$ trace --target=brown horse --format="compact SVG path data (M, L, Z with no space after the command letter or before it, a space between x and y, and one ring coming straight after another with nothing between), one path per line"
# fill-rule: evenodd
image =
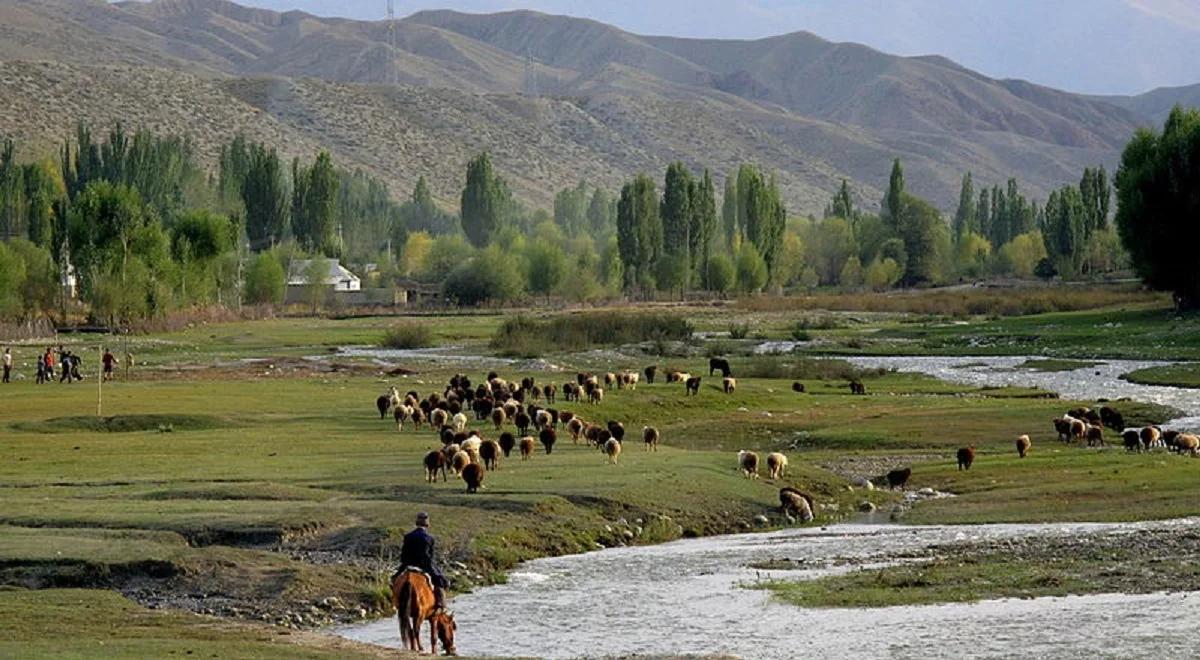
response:
M439 638L446 655L456 655L454 639L456 625L453 614L445 611L434 613L435 599L429 577L418 571L406 570L394 576L392 580L392 603L397 612L402 645L411 651L424 652L420 639L421 628L425 621L430 621L430 636L431 652L436 653Z

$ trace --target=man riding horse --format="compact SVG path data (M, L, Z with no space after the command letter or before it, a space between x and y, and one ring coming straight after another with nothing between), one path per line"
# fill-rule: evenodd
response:
M435 540L428 530L430 521L428 513L422 512L417 514L415 522L416 527L404 536L401 552L401 563L396 575L407 569L419 569L428 576L432 585L435 599L435 612L445 611L445 598L444 589L448 586L448 582L435 563Z

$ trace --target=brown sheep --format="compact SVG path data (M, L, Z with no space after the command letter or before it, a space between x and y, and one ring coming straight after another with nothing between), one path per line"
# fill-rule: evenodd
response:
M618 382L616 374L611 372L609 372L604 374L604 381L605 387L611 388L616 383L619 389L621 386Z
M448 412L439 408L433 409L430 414L430 423L433 428L438 430L447 425L448 419Z
M446 459L444 454L440 450L435 450L427 453L424 459L424 464L427 475L427 482L434 483L440 470L444 483L447 479L446 470Z
M530 415L523 411L518 411L513 418L513 420L519 434L523 435L527 434L532 422Z
M1088 447L1097 446L1104 447L1103 427L1095 424L1088 424L1086 431L1087 445Z
M738 464L740 469L747 478L758 479L758 470L759 458L757 454L751 451L742 450L738 452Z
M402 432L403 428L403 423L409 416L410 412L407 406L402 404L395 407L393 413L394 419L396 426L397 432Z
M594 387L589 394L589 400L593 405L602 403L604 395L604 390L598 387Z
M534 438L526 436L526 437L521 438L519 446L522 460L524 461L529 459L532 455L535 447L535 442Z
M1179 434L1175 440L1175 448L1179 453L1189 452L1193 457L1200 456L1200 436L1193 434Z
M903 490L912 474L911 467L889 471L886 476L887 481L891 489L899 488Z
M723 389L726 394L733 394L736 389L736 379L732 377L724 377L723 380Z
M509 457L516 444L515 436L511 433L506 431L499 436L499 445L505 457Z
M425 418L425 414L421 408L417 407L411 409L410 416L415 430L420 431L421 425Z
M501 429L507 417L507 414L503 408L496 408L492 410L491 419L497 431Z
M454 472L461 475L466 466L472 463L471 455L469 452L460 449L452 458L451 467Z
M1123 444L1128 451L1135 451L1140 453L1142 449L1140 438L1140 433L1135 429L1127 429L1122 434Z
M621 443L614 438L610 438L604 445L604 451L610 464L616 464L621 450Z
M645 445L647 451L656 451L660 440L660 433L657 428L650 426L645 426L643 430L643 438Z
M779 492L779 498L781 506L781 514L793 513L804 523L811 522L814 517L814 509L812 497L807 494L790 487L784 487Z
M1160 439L1161 433L1157 427L1149 426L1143 428L1140 433L1140 436L1143 447L1148 450L1160 443Z
M1031 441L1028 435L1021 435L1016 440L1016 447L1018 452L1019 458L1026 458L1031 447Z
M1069 442L1071 435L1071 428L1072 420L1066 417L1052 419L1052 421L1060 441Z
M1087 431L1087 424L1081 420L1073 419L1070 424L1071 434L1071 438L1074 440L1082 440L1085 438Z
M685 394L698 395L701 383L701 377L689 377L685 382Z
M788 464L788 459L783 453L777 452L770 452L767 457L767 465L769 474L769 478L773 480L783 478L785 472Z
M555 405L556 394L557 388L552 384L547 384L542 387L543 395L548 404Z
M551 428L543 428L539 433L539 439L547 455L551 454L554 445L556 441L556 432Z
M559 422L565 425L569 425L570 423L575 417L574 413L569 411L561 411L558 415Z
M572 438L573 443L578 443L580 436L584 431L585 427L583 420L579 418L572 418L567 425L568 430Z
M479 453L483 461L485 468L489 470L498 470L500 457L502 452L501 448L497 442L492 440L485 440L480 444Z
M462 477L466 485L468 493L476 493L481 486L484 479L485 469L480 465L476 463L472 463L464 467L462 473Z
M957 461L959 470L969 470L975 458L975 451L974 447L962 447L957 452Z

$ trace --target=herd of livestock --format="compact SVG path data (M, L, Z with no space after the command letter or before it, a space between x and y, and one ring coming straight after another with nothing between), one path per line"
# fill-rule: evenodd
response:
M560 385L538 383L531 376L512 383L493 372L476 385L467 375L453 375L444 390L422 397L416 390L402 394L393 386L375 402L382 420L390 413L399 431L408 423L418 431L425 425L438 434L443 448L429 451L423 459L427 481L446 480L449 472L463 479L469 493L478 491L488 470L498 470L500 461L518 451L521 460L529 460L539 445L546 454L551 454L563 429L575 445L582 441L604 453L610 463L617 464L627 432L622 422L591 423L579 414L556 408L559 401L600 405L608 388L635 390L643 378L653 384L660 373L655 365L642 370L594 374L580 371L574 380ZM1121 413L1106 405L1096 410L1080 407L1052 420L1060 441L1079 442L1091 447L1104 446L1104 428L1120 431L1126 449L1139 452L1162 448L1200 456L1200 436L1153 426L1127 429ZM813 518L812 496L787 486L779 492L781 510L807 522ZM683 383L685 395L698 395L702 377L675 370L664 373L667 383ZM721 390L731 395L738 387L727 360L712 358L709 375L721 371ZM783 479L789 461L782 452L770 452L765 462L770 479ZM747 477L758 478L759 454L751 451L740 451L736 465ZM913 472L907 467L890 471L880 479L890 488L904 488ZM646 424L640 431L646 451L656 451L662 436L658 428ZM958 469L969 470L976 459L974 446L957 450ZM498 435L495 440L486 438L477 430L468 429L469 419L492 424ZM1020 435L1015 442L1018 456L1025 459L1033 447L1029 435ZM864 386L859 382L849 383L850 394L867 394ZM807 391L803 383L794 382L791 389L799 394Z

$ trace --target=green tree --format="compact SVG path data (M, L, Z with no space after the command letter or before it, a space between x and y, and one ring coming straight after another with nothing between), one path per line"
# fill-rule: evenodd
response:
M82 192L71 207L70 232L71 261L83 276L83 289L87 289L88 275L95 276L103 272L115 272L120 282L125 282L133 252L134 240L138 231L151 220L138 192L123 184L114 184L101 180L92 183Z
M1064 275L1080 275L1083 263L1083 255L1086 244L1086 211L1079 189L1074 186L1068 185L1052 193L1047 200L1045 210L1046 226L1043 238L1048 257L1053 263L1057 272Z
M618 245L624 270L627 290L637 286L647 290L653 286L653 269L663 250L663 229L659 214L659 205L653 180L643 174L638 176L622 188L617 213L617 233Z
M739 290L745 293L755 293L762 290L768 280L768 269L765 261L754 247L748 242L740 247L737 254L736 270L737 274L737 285Z
M907 258L904 281L910 285L935 281L940 277L939 264L943 255L944 246L948 242L947 229L939 211L929 203L919 198L905 194L902 199L899 229Z
M740 233L738 221L739 214L738 205L737 178L732 174L726 177L724 185L724 194L722 206L722 224L724 233L725 247L731 247L735 245L736 240Z
M527 273L528 289L530 293L542 295L548 297L562 283L567 271L567 262L562 250L556 242L544 241L536 241L528 250L526 256L528 269Z
M59 285L58 270L48 249L23 238L17 238L7 242L7 245L12 255L20 259L23 265L24 276L17 290L21 302L22 318L27 319L48 316L54 311L59 295Z
M435 237L430 247L424 270L418 272L421 279L430 282L438 282L443 280L456 268L474 255L475 250L460 233Z
M16 319L20 316L24 308L21 291L26 279L26 273L25 264L21 256L9 249L6 243L0 241L0 318Z
M955 260L959 273L967 277L976 278L982 276L986 271L992 251L992 245L985 237L973 232L966 232L958 241L955 247Z
M264 251L254 256L248 265L245 276L244 291L245 300L250 304L282 304L286 291L286 275L282 266L277 258L269 252Z
M844 289L855 289L863 286L863 269L860 261L857 256L850 256L846 261L839 274L839 285Z
M672 290L686 286L686 273L691 263L690 247L692 242L690 236L693 213L691 196L694 186L691 174L681 162L674 162L668 166L665 176L663 193L660 206L660 213L663 235L663 254L670 260L661 260L656 266L656 273L659 278L666 276L668 281L657 281L660 290ZM684 265L684 273L681 279L679 270L680 264Z
M661 256L655 266L655 283L660 291L669 292L679 290L681 298L688 281L690 272L688 255L684 253L668 253Z
M1000 249L1000 262L1005 271L1017 277L1024 278L1032 277L1039 262L1047 257L1046 251L1041 232L1036 230L1018 236Z
M25 170L15 159L15 144L9 139L0 144L0 238L7 240L27 234L26 217L28 210L26 199L26 187L24 178Z
M486 247L500 230L511 196L506 184L495 174L488 152L484 152L468 164L466 182L461 198L461 223L467 239L477 248Z
M689 233L690 244L689 249L692 260L690 269L696 276L696 281L703 281L703 274L707 272L707 264L712 254L712 244L717 227L715 188L711 173L706 169L701 179L693 182L691 193L691 217Z
M976 215L977 210L972 175L969 171L963 178L960 193L960 198L954 219L954 230L953 235L956 242L960 241L965 234L979 231Z
M832 217L816 223L810 228L807 253L807 260L814 267L822 283L836 284L842 268L848 258L857 253L853 231L847 219Z
M1105 168L1101 166L1097 168L1085 168L1079 187L1085 210L1085 231L1090 238L1093 232L1107 230L1112 191Z
M615 210L613 202L609 195L603 188L597 187L592 194L587 213L587 222L590 229L595 235L600 235L610 230L613 220Z
M329 294L330 286L326 283L332 264L331 260L319 256L315 256L307 262L301 274L304 282L304 300L310 307L312 315L316 315L325 302Z
M272 247L282 240L289 220L288 195L279 158L277 152L261 144L252 144L249 148L249 161L241 189L241 198L246 214L246 231L252 248L258 250Z
M807 291L811 291L817 288L820 283L820 278L815 268L808 266L802 272L799 279L799 283L802 288Z
M991 207L989 189L985 186L980 190L978 202L976 208L976 220L978 227L978 233L986 237L992 235L992 230Z
M554 201L554 221L568 235L573 236L585 230L588 220L589 202L586 182L580 181L576 186L564 189L558 192Z
M706 271L707 288L718 293L725 294L732 290L736 281L736 275L734 265L731 259L724 254L716 254L710 258Z
M523 293L522 276L513 261L498 247L494 245L479 251L475 257L457 266L447 277L443 285L443 292L447 300L458 305L476 305L489 302L498 303L516 300Z
M895 260L889 257L884 257L870 263L864 273L864 284L874 291L883 291L895 285L903 275L903 269Z
M1178 308L1193 309L1200 307L1200 274L1195 267L1192 252L1200 236L1200 161L1200 111L1176 107L1170 113L1161 132L1148 129L1139 130L1124 150L1116 177L1117 207L1116 222L1121 240L1129 254L1133 267L1146 283L1154 289L1172 291Z
M899 225L903 204L903 197L905 193L905 184L903 170L898 158L894 160L889 179L889 187L885 197L885 209L887 218L894 226Z
M824 218L839 217L854 222L857 217L847 180L842 179L840 188L824 211Z
M293 162L293 178L294 182L292 222L293 232L302 249L329 257L339 256L343 252L335 217L339 185L339 179L328 152L321 151L311 166L306 168L300 165L298 159Z

